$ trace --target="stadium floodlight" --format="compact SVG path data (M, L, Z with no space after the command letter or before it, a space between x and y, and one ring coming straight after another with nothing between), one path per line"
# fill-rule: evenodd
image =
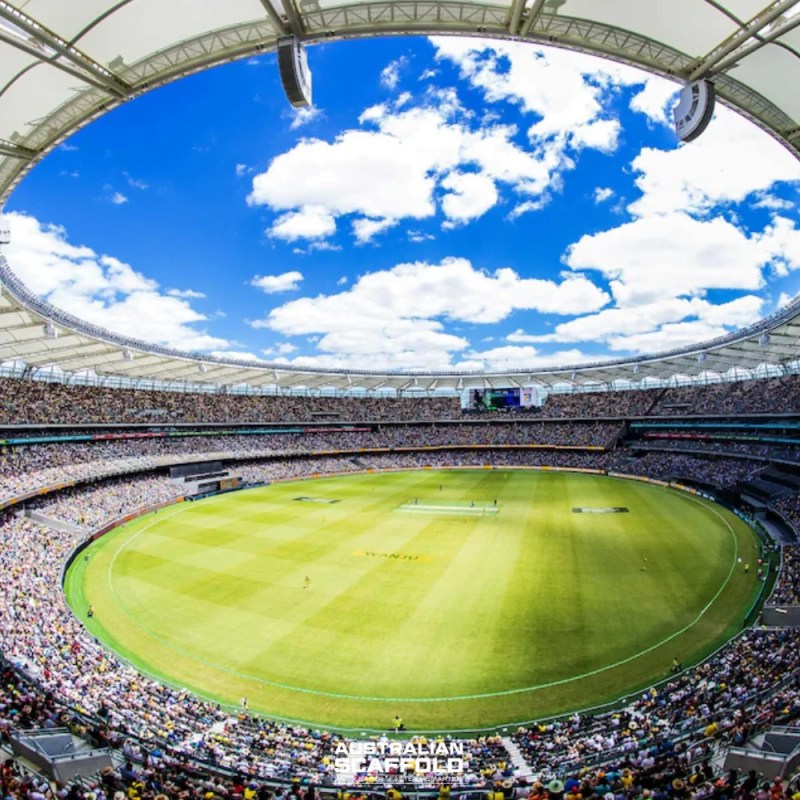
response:
M52 320L47 320L43 326L44 336L49 339L53 339L57 338L58 334L57 330Z
M715 92L714 85L711 81L703 79L681 89L679 96L679 101L673 111L673 117L676 133L680 140L688 143L700 136L706 129L712 118L715 106Z
M758 342L759 346L763 348L769 345L771 340L769 334L765 332L760 335Z
M308 67L306 51L304 46L295 35L280 37L277 42L277 50L279 71L284 91L291 105L296 108L310 107L312 100L312 80L311 73Z
M130 363L133 359L133 354L131 350L127 348L125 350L124 348L122 355L124 360Z

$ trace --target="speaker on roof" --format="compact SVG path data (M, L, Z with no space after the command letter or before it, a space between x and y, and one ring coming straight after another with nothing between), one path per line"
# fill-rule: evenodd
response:
M293 107L299 108L311 105L312 99L312 82L311 73L308 67L305 47L295 35L278 38L277 44L278 64L283 88L288 100Z
M681 89L677 106L673 109L673 117L677 136L683 141L688 142L697 138L705 131L713 115L715 104L715 91L713 83L707 80L703 79Z

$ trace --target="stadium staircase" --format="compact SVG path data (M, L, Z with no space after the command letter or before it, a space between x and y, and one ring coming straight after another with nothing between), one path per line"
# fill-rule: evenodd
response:
M654 391L654 397L652 401L645 412L642 416L648 416L652 414L654 410L659 404L664 395L668 390L667 386L662 388Z
M39 512L31 510L26 510L24 515L37 523L52 530L84 536L89 534L88 529L81 526L49 517Z
M511 737L505 736L501 738L502 743L510 758L511 764L513 766L514 774L519 778L524 778L529 781L533 780L534 774L532 768L525 759L521 751L515 742Z
M771 780L778 776L785 777L794 774L800 764L800 730L777 726L750 739L744 747L731 747L727 753L724 766L726 770L735 769L743 771L753 769L762 774L766 779Z

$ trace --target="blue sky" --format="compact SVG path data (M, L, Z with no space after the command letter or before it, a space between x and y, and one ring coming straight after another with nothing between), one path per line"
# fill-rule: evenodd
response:
M678 148L668 119L675 86L651 75L580 54L483 40L394 38L318 45L308 51L314 78L314 108L298 113L287 106L272 55L217 68L164 87L115 110L78 133L34 169L4 208L13 233L8 260L33 290L74 314L123 333L188 350L317 366L419 369L531 367L655 351L714 337L772 312L800 290L800 165L787 151L750 123L722 107L701 139Z

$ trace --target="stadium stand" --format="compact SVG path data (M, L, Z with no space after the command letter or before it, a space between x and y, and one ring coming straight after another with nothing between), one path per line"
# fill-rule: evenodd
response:
M782 550L782 561L780 574L769 600L772 605L800 605L800 545L785 545Z
M458 397L341 397L204 393L70 386L61 383L0 378L0 425L46 425L58 420L59 424L102 424L137 423L141 424L302 422L431 421L460 419L464 414ZM513 416L541 416L551 418L622 418L646 416L792 414L800 407L800 375L685 387L549 395L541 409L518 409Z
M70 424L101 423L216 423L344 421L419 420L457 419L462 415L458 397L383 398L319 397L193 393L73 386L57 383L0 379L0 424L46 424L55 421Z
M229 712L139 675L92 639L66 606L59 582L63 562L88 532L137 509L173 499L177 488L163 473L163 464L223 456L250 483L325 473L432 466L552 466L617 471L665 480L692 480L730 490L747 481L770 482L774 448L759 442L650 442L618 440L628 427L624 422L582 421L578 417L638 416L644 407L657 409L669 392L621 392L554 403L549 413L555 420L525 422L520 417L431 425L428 420L454 419L452 404L423 404L415 421L404 403L380 400L358 411L352 398L340 407L341 419L384 423L359 429L267 434L214 433L199 426L186 436L24 444L5 447L0 460L0 500L72 480L77 484L26 502L35 519L17 515L15 505L0 514L0 649L5 660L0 689L0 739L17 729L63 725L94 744L111 746L121 754L117 767L88 781L54 789L10 759L3 766L3 796L21 800L223 800L316 797L319 792L333 792L331 757L337 735ZM735 798L745 800L797 800L789 786L723 771L713 758L721 746L744 744L753 733L776 723L797 725L800 718L800 632L795 629L748 629L702 664L658 685L612 712L573 716L519 729L509 740L494 736L468 740L469 765L460 789L537 800L615 800ZM264 412L287 423L337 405L331 399L292 398L277 411L284 398L248 398L220 395L205 406L198 395L124 392L145 409L148 402L190 421L273 421ZM21 393L34 402L26 418L35 425L101 422L109 391L42 384ZM786 546L771 603L798 603L798 546ZM760 388L700 400L704 409L759 408ZM800 486L790 482L774 505L793 524L800 523ZM353 798L372 789L369 775L354 776ZM14 437L39 436L44 431L12 429ZM0 394L13 395L11 381L0 381ZM509 754L512 744L526 764L524 768ZM413 424L389 425L392 413ZM74 428L68 434L96 434L99 430ZM794 448L783 448L787 460L798 461ZM21 420L6 409L6 427Z

